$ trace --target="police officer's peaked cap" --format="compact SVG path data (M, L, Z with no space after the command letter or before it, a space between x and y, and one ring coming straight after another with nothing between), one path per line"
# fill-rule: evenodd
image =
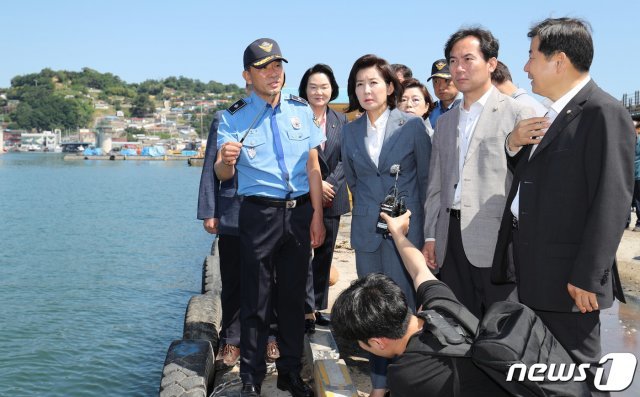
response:
M277 60L281 60L285 62L289 62L283 58L279 46L276 41L268 38L260 38L253 42L245 49L243 59L245 70L250 66L257 68L264 68L270 63Z
M446 79L451 79L451 76L448 63L447 63L446 59L440 59L436 61L432 64L431 76L426 80L429 81L435 77L440 77Z

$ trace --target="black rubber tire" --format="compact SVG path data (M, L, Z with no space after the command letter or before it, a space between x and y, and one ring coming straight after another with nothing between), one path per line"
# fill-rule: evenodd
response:
M220 296L212 294L205 294L192 297L188 304L185 316L183 332L183 340L206 340L210 342L215 351L217 349L219 332L221 323L222 315Z
M202 294L213 294L219 296L221 295L222 284L220 271L220 267L217 245L217 238L212 247L213 254L206 257L203 263L202 278L202 288L201 290Z
M212 384L214 373L214 356L211 344L205 340L177 340L172 342L167 354L164 365L159 393L159 397L207 397L209 388Z

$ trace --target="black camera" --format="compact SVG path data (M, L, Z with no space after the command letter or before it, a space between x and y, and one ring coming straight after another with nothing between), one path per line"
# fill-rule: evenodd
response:
M380 205L380 212L383 212L387 214L391 217L397 217L407 212L407 209L405 203L404 198L399 195L397 184L398 177L400 173L400 165L393 165L390 171L391 175L395 177L395 182L393 187ZM389 234L387 223L379 216L376 226L376 232L385 235Z

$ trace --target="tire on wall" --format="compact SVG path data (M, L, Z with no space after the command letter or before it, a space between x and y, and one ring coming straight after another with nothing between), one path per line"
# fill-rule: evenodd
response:
M217 245L217 238L212 245L212 255L207 256L203 262L202 279L202 285L201 294L212 294L220 296L222 287L220 271L220 264Z
M210 342L205 340L177 340L172 342L167 354L164 365L159 393L159 397L207 397L209 388L211 387L214 374L214 353Z
M193 296L190 300L187 307L184 321L183 336L183 340L206 340L210 342L214 350L217 350L219 329L221 325L222 313L220 295L206 294Z

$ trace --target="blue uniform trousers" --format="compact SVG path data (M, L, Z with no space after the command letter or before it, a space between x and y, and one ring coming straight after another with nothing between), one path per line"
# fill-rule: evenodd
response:
M244 199L240 209L239 222L242 261L241 302L240 310L241 326L240 348L241 354L240 375L243 383L261 384L265 377L266 369L264 358L272 305L277 313L278 331L278 343L281 357L275 363L280 374L300 371L303 346L305 288L311 251L310 244L310 224L313 211L310 201L293 208L272 207ZM272 288L276 289L272 295Z

